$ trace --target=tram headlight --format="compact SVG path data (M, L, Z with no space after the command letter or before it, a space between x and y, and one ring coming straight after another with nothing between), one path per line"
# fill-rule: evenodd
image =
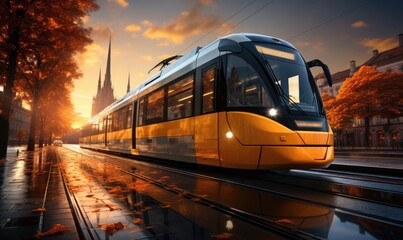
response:
M230 231L231 230L234 228L234 224L233 224L232 220L227 220L226 223L226 229Z
M229 139L233 138L234 134L230 131L227 131L229 132L225 132L227 133L225 134L228 139Z
M269 109L269 114L271 117L275 117L276 116L278 112L277 113L277 109L273 108Z

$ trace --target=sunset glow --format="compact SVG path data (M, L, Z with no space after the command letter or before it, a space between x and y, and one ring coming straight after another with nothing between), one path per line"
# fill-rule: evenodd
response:
M146 73L162 59L178 54L184 54L196 46L203 46L222 36L237 32L249 32L273 36L289 41L298 49L307 61L317 58L323 59L329 66L332 73L348 68L350 60L356 60L359 65L371 56L374 49L381 51L397 46L397 35L402 32L401 25L403 18L400 11L402 3L393 0L391 5L380 2L355 1L331 1L317 2L295 1L227 1L201 0L183 1L179 0L169 1L159 0L152 3L145 1L111 0L98 1L100 8L84 21L87 26L92 28L91 36L94 42L86 48L87 50L77 56L83 77L75 81L75 87L72 93L72 100L76 110L80 115L74 122L73 127L78 128L90 118L92 99L96 93L100 69L103 82L104 78L109 38L112 38L111 76L115 97L119 98L126 93L128 75L130 74L130 87L134 88L153 74L156 70L150 74Z

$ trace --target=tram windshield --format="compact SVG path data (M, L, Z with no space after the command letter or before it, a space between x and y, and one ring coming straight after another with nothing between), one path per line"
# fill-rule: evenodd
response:
M314 113L318 113L318 100L314 88L310 83L308 73L304 61L298 52L292 49L286 47L268 44L256 44L257 49L264 57L267 64L275 75L275 85L276 85L284 104L291 110L295 110L303 114Z

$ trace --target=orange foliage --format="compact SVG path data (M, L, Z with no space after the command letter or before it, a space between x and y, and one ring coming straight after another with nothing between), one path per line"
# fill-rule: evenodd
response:
M345 80L336 98L324 93L322 97L327 113L328 120L333 129L339 130L344 129L349 126L354 118L362 118L378 116L385 118L393 118L402 116L403 112L403 81L403 73L394 72L390 73L377 71L374 66L362 66L353 76Z

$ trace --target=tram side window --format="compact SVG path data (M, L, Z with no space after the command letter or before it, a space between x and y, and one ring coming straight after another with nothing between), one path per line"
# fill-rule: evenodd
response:
M213 66L209 68L202 71L202 91L203 96L202 107L202 113L206 113L211 112L214 110L214 90L215 74L216 66Z
M119 111L120 113L119 122L119 130L127 129L126 128L127 122L128 106L126 106L122 107Z
M258 107L270 107L274 105L260 77L257 72L253 69L251 65L241 58L236 56L228 56L227 75L227 103L229 107L249 106Z
M168 87L167 113L167 119L170 120L178 119L186 117L192 116L193 112L193 88L194 76L193 74L175 83Z
M132 118L133 104L129 104L127 108L128 108L127 116L126 127L126 128L130 128L132 127L131 122L132 124L132 119L131 121Z
M138 121L138 125L140 126L144 125L144 118L145 106L145 102L144 97L140 99L139 104L139 108Z
M163 121L164 117L164 107L165 93L165 89L160 89L156 91L155 91L148 96L147 99L147 109L145 119L145 124L150 124L157 123Z
M113 122L113 118L112 115L107 115L107 132L112 132L113 130L112 126Z
M91 125L92 127L91 135L95 135L98 134L98 122L96 122Z
M99 125L99 133L102 133L104 130L104 121L101 119L100 118Z
M113 113L113 117L112 121L113 123L113 127L112 131L116 131L119 130L119 110L118 110Z

